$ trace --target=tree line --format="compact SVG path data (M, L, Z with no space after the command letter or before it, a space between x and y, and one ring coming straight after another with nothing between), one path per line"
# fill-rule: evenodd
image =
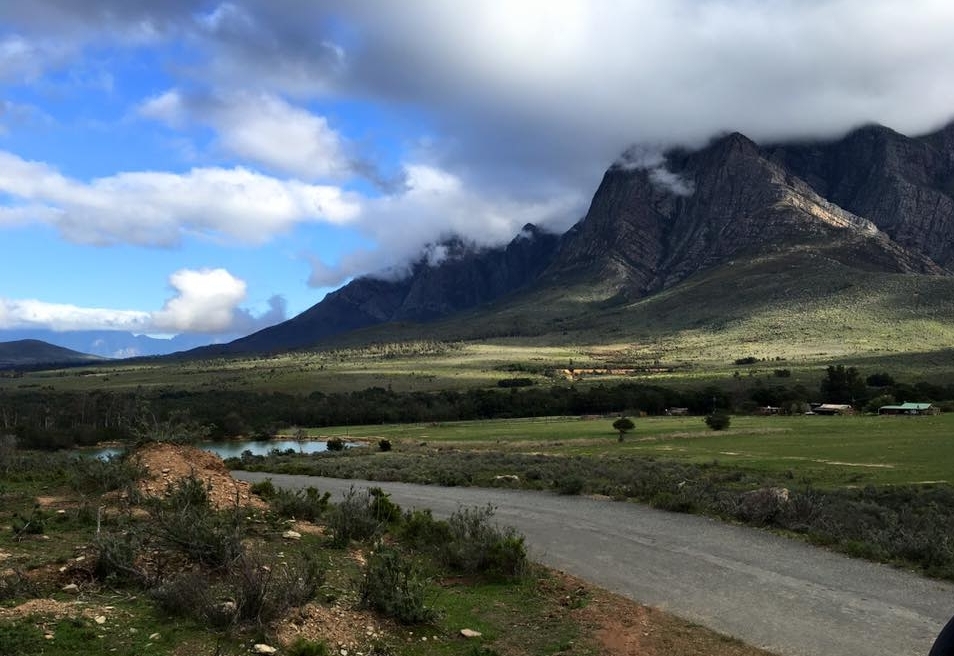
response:
M106 391L73 392L42 389L0 391L0 434L15 435L23 447L53 449L96 444L101 441L129 441L145 435L174 437L185 433L221 440L239 436L266 438L289 426L326 426L433 422L564 415L661 415L673 407L687 408L690 414L707 415L719 410L739 412L753 411L760 406L781 407L783 412L802 412L811 400L852 404L862 410L867 405L907 400L939 402L954 399L954 385L942 386L928 383L900 384L887 374L874 374L864 378L856 368L837 365L828 368L820 386L812 390L802 385L771 384L759 378L742 389L712 385L693 389L678 389L632 382L588 386L566 385L515 387L427 392L401 392L375 387L356 392L295 394L221 390Z

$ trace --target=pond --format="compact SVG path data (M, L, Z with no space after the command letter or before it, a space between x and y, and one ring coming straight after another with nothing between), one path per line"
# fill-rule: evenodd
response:
M276 450L283 452L290 449L297 453L309 454L327 451L327 443L322 440L308 440L300 442L292 439L276 439L272 440L254 440L210 441L198 442L193 446L214 453L223 459L240 456L246 449L254 455L268 455L271 451ZM97 458L105 458L122 453L125 449L121 447L106 447L108 448L84 449L80 452L84 455ZM357 445L349 443L345 445L350 448Z

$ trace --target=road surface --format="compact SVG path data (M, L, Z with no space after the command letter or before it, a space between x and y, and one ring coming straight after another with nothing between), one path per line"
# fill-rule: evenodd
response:
M785 656L926 656L938 632L954 612L954 586L888 567L853 559L754 529L730 525L703 517L665 512L636 504L528 491L475 488L453 488L233 471L236 478L253 482L270 477L276 486L291 488L314 486L338 495L353 487L379 486L404 508L431 508L437 516L446 516L461 506L495 505L497 520L524 533L532 559L572 574L644 604L650 605Z

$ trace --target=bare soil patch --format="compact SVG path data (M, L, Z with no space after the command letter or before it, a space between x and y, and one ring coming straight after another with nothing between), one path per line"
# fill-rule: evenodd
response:
M139 491L148 496L160 496L166 493L169 486L179 480L193 476L207 484L209 492L209 498L213 507L221 509L233 507L237 505L262 509L266 507L265 502L250 493L250 484L233 479L220 457L212 453L190 446L157 443L144 446L137 450L132 457L144 467L147 473L139 485Z

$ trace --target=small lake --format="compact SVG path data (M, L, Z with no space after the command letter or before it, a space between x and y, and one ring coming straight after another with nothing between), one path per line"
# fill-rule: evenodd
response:
M245 450L249 451L254 455L268 455L271 451L276 450L283 452L290 449L297 453L311 454L327 451L327 445L325 441L317 440L308 440L300 442L292 439L277 439L257 441L248 440L226 441L206 441L194 443L197 448L214 453L223 459L234 457L240 457ZM121 454L125 449L121 446L95 449L84 449L79 452L84 456L103 458ZM355 444L345 444L350 448Z

